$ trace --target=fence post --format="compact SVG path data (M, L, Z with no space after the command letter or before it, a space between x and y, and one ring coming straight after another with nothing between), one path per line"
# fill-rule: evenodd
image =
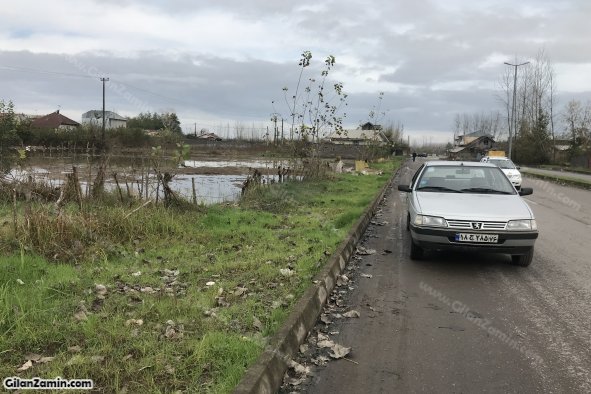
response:
M195 181L194 177L191 178L192 182L192 198L193 204L197 204L196 192Z

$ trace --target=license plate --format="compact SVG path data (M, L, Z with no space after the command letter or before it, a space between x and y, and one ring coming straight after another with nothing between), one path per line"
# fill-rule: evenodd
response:
M477 234L459 233L455 235L455 241L462 242L485 243L498 243L498 235L494 234Z

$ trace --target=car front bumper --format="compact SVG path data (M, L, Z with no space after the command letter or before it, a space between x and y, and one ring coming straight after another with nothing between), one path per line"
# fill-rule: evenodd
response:
M522 179L520 178L509 178L511 182L517 190L519 190L522 184Z
M492 231L479 232L459 230L443 228L429 228L419 227L411 225L411 232L413 241L418 245L426 249L471 251L495 253L518 254L524 254L530 251L534 245L538 235L537 231L504 232ZM482 233L498 235L498 243L477 243L459 242L455 241L456 233L463 233L482 234Z

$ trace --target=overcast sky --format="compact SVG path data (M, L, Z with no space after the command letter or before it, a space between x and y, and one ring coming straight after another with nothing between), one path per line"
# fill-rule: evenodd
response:
M73 0L20 0L3 6L0 15L0 99L13 100L19 113L45 114L60 108L63 114L79 121L83 111L102 108L100 75L112 79L107 87L107 108L128 117L144 111L176 111L186 131L195 126L214 130L220 122L250 126L267 125L272 111L290 117L281 88L294 89L299 74L298 61L303 50L312 51L312 65L305 70L304 78L318 78L324 57L334 55L337 62L329 77L343 84L348 97L345 126L354 127L367 120L369 111L378 104L379 91L384 92L381 108L386 114L381 123L402 122L408 135L416 141L430 139L437 142L451 140L452 119L456 113L488 112L502 109L496 97L497 82L504 71L503 61L526 61L543 48L556 70L559 108L572 98L585 101L591 98L591 0L556 1L418 0L316 0L312 1L248 0Z

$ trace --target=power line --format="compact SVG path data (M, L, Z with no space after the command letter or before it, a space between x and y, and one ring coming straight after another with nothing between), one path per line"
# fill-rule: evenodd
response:
M26 72L50 75L55 75L71 77L91 79L95 79L95 77L88 75L82 74L66 73L54 71L43 70L24 67L6 66L0 66L0 69L5 69L5 70L21 72Z
M126 86L146 93L151 94L158 97L163 98L168 100L177 101L180 103L188 105L193 105L188 102L174 98L162 95L163 94L156 93L149 90L132 85L126 82L124 82L118 79L113 79L114 82L119 83Z

